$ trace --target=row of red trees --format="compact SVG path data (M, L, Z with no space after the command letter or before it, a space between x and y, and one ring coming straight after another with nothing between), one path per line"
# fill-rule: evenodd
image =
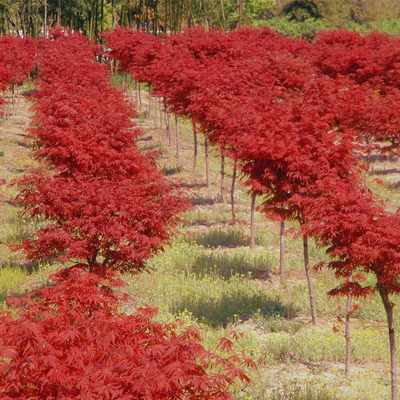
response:
M17 198L30 216L46 223L33 238L15 247L24 251L33 262L55 257L70 264L70 268L61 270L51 278L53 284L21 298L8 302L18 310L0 313L0 392L2 398L49 399L231 399L228 389L235 379L249 380L237 366L239 359L235 356L219 357L202 348L198 331L173 324L161 324L153 321L156 310L149 308L138 310L131 315L120 313L117 306L129 297L122 292L115 270L135 271L145 268L144 260L162 249L177 221L177 213L187 208L187 204L170 182L164 178L151 157L140 153L134 139L141 133L131 121L133 106L124 100L123 94L109 85L109 75L103 66L94 61L98 47L81 36L60 30L38 44L37 57L39 76L32 132L35 154L43 166L19 180L20 193ZM224 348L229 348L227 339L221 343Z
M400 215L387 211L381 201L372 195L361 179L363 167L368 164L372 152L399 154L399 76L400 39L374 33L364 37L343 31L321 33L313 43L285 38L266 28L259 30L246 28L228 33L197 29L160 39L138 32L120 30L106 35L111 56L119 60L122 69L132 74L136 80L148 82L153 93L161 97L176 114L190 117L212 143L219 147L222 153L232 158L243 174L253 196L262 196L265 215L298 222L304 245L305 267L310 290L310 303L314 323L317 317L308 257L308 236L313 236L320 245L326 246L333 260L327 265L346 282L330 293L352 296L364 296L376 290L380 295L387 314L391 351L392 399L397 399L395 340L392 303L389 294L400 292L398 277L400 270ZM366 287L354 272L374 273L377 280L376 287Z

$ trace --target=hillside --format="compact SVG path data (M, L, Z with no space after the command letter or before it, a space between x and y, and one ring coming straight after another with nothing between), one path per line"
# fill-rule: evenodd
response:
M74 30L81 30L87 37L99 39L102 32L113 29L117 26L133 29L145 29L156 34L181 31L191 27L200 25L206 28L218 28L230 31L240 25L268 25L288 36L312 38L317 31L330 29L343 28L365 32L375 30L400 35L400 5L398 1L388 0L201 0L165 0L153 1L131 0L93 0L89 2L79 1L72 2L56 1L38 2L34 0L0 0L0 33L39 36L46 30L53 28L57 25L67 26Z

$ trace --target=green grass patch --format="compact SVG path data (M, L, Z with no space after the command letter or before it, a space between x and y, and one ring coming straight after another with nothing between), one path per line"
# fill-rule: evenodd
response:
M205 247L216 248L221 246L224 247L247 246L249 244L249 240L248 236L244 234L241 230L235 229L231 229L225 230L220 228L218 229L213 229L203 233L200 233L191 237L187 238L189 243L196 243Z
M192 275L187 275L181 283L183 290L172 305L171 311L178 314L184 311L188 311L199 321L212 326L218 326L225 325L230 322L249 319L256 313L263 315L286 317L293 315L295 311L283 304L278 297L268 295L266 291L262 289L243 277L236 275L226 280L220 278L212 273L208 275L204 275L200 278Z
M12 264L6 264L0 268L0 301L4 301L8 297L12 295L17 295L21 293L21 286L27 281L28 272L21 268L20 266Z
M196 274L202 276L206 274L213 273L223 277L228 278L236 274L245 275L255 278L266 279L269 275L270 271L274 269L278 262L276 255L270 251L265 250L254 252L247 249L239 249L242 251L235 251L235 249L215 251L201 253L194 262L191 269Z

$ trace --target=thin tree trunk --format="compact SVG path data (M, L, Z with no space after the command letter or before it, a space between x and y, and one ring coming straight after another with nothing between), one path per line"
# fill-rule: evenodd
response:
M235 200L234 193L235 189L235 185L237 173L237 165L235 160L234 162L234 166L232 179L231 188L231 205L232 219L235 220L236 220Z
M44 0L44 36L46 39L47 35L47 0Z
M154 126L157 127L157 101L158 103L157 98L157 96L155 96L154 99L154 113L153 118L154 122Z
M285 222L281 220L280 227L280 282L284 284L285 278L284 258L285 252L285 240L284 242L285 234Z
M159 100L159 109L160 125L160 129L162 129L163 123L162 107L161 106L161 97Z
M58 0L57 15L57 25L60 26L61 24L61 0Z
M383 303L387 316L389 336L390 347L391 363L391 400L398 400L397 395L397 377L396 354L395 333L394 324L393 309L394 305L390 302L388 293L386 289L382 285L378 283L377 287Z
M172 145L172 141L170 125L170 121L167 103L164 98L164 110L166 125L166 131L168 138L168 145L170 146Z
M194 140L194 147L193 166L193 173L195 173L197 165L198 148L197 131L196 125L194 121L192 121L193 130Z
M223 153L221 153L221 180L220 184L221 202L224 203L225 201L225 191L224 187L225 173L225 157Z
M104 0L101 0L101 32L105 31L104 30Z
M5 105L5 110L4 115L6 122L9 118L10 114L10 94L8 88L5 93L5 100L6 104Z
M346 304L346 308L345 331L346 350L345 359L345 376L348 376L350 371L351 353L351 346L350 325L351 301L352 300L350 292L347 296ZM349 272L348 281L349 282L353 281L352 280L352 272Z
M204 147L205 155L206 173L206 180L207 186L209 189L210 185L210 178L209 167L209 163L208 144L208 138L206 134L204 136Z
M253 193L251 203L250 226L250 249L253 250L255 249L255 205L256 197Z
M135 100L136 106L138 109L139 104L138 103L138 83L135 79Z
M368 182L367 180L369 175L370 165L370 155L368 152L366 159L367 168L366 168L364 176L364 186L366 187L368 186Z
M95 9L95 18L94 29L94 33L96 40L98 37L98 0L96 0Z
M312 323L315 325L317 322L317 313L315 295L313 282L309 265L308 240L308 239L307 235L304 235L303 238L304 260L306 274L309 291L309 294L311 310Z
M12 114L14 117L16 113L15 112L16 99L15 96L15 86L13 83L12 88Z
M146 117L150 119L151 117L151 97L150 90L149 88L148 101L148 117Z
M112 14L112 30L114 30L115 26L115 6L114 1L116 0L112 0L111 2Z
M224 7L223 0L220 0L221 9L222 17L223 25L223 29L226 30L226 20Z
M141 85L139 81L138 84L138 91L139 105L139 109L140 109L142 105L141 92Z
M179 135L178 122L178 118L176 114L175 115L175 126L176 144L176 158L178 162L180 157L179 144Z

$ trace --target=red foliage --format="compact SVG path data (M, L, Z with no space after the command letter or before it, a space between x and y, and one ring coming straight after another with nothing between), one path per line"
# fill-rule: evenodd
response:
M18 198L31 216L47 220L49 224L37 232L34 238L15 248L24 249L29 259L38 260L49 257L58 257L63 260L85 260L91 269L97 263L120 270L143 268L143 261L161 249L163 244L169 240L171 232L177 221L176 215L188 207L172 184L164 178L151 157L140 153L134 139L141 133L130 120L132 113L122 94L109 85L108 74L103 66L93 61L97 47L79 34L56 31L52 41L42 41L40 48L40 79L36 105L35 126L32 130L37 150L36 154L52 172L34 171L19 182L20 192Z
M232 399L227 389L236 378L247 380L247 376L237 366L238 356L220 357L205 350L201 344L198 331L193 328L181 328L176 324L162 324L152 320L158 310L149 308L139 309L131 316L118 312L119 299L123 295L114 290L121 284L112 272L97 265L92 274L84 273L77 267L59 272L52 278L54 285L42 289L25 297L10 301L18 310L17 316L3 311L0 315L0 390L2 399L23 399L38 400L55 398L60 399L147 399L151 400L178 399ZM215 367L222 369L223 373L210 372Z
M323 245L328 246L334 259L329 265L341 276L346 277L349 271L361 267L376 274L380 282L390 291L397 291L398 261L396 243L400 229L398 217L385 211L369 193L363 190L360 181L359 151L369 155L372 149L396 152L399 147L397 73L398 68L399 40L388 35L372 34L365 37L342 31L319 34L314 45L285 38L269 30L254 30L245 28L228 34L215 31L208 33L200 30L190 31L164 39L161 43L154 39L145 39L143 33L110 34L109 38L122 36L132 52L136 49L137 54L152 53L152 58L141 57L148 60L147 72L143 69L144 63L124 52L124 64L129 71L140 71L140 79L149 81L156 93L167 98L168 104L179 113L187 114L201 126L203 132L227 154L235 160L247 178L247 183L255 194L265 195L264 208L266 212L297 220L303 224L302 233L314 235ZM350 291L355 295L362 295L372 290L355 282L344 284L336 293ZM130 43L129 35L138 38Z
M338 30L334 31L319 33L316 37L316 42L310 55L313 61L323 73L327 74L333 77L344 75L349 76L352 80L358 84L378 89L384 92L390 91L393 88L400 88L400 70L399 66L400 54L400 40L398 37L376 32L373 32L368 35L362 36L358 33L344 30Z
M33 71L35 64L35 42L28 37L23 39L22 38L6 35L2 35L0 38L0 83L4 85L21 85L27 79L28 75Z
M35 64L35 42L28 37L23 39L22 38L6 35L2 35L0 38L0 92L2 92L9 86L21 85L27 79L29 74L33 71ZM4 99L0 96L0 105L5 103Z

